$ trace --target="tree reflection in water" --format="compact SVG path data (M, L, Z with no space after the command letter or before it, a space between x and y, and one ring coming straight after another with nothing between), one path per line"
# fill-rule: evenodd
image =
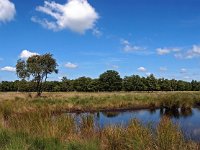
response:
M173 118L180 119L178 118L183 117L185 118L193 115L192 108L175 108L171 109L165 108L161 108L160 111L160 115L163 116L167 116L171 118Z
M121 112L102 112L103 115L109 118L117 117L120 113Z

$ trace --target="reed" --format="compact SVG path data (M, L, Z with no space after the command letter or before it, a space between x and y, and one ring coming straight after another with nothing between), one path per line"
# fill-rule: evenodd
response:
M72 114L60 114L57 112L79 110L92 110L120 108L122 107L126 108L144 106L152 107L158 106L167 108L180 107L182 113L187 114L191 112L189 108L199 101L200 95L198 92L191 92L175 93L171 92L139 93L120 93L69 93L69 95L65 93L45 93L46 97L36 98L32 96L25 98L21 95L15 95L15 98L0 101L0 149L44 149L48 150L55 149L67 149L72 150L76 149L85 150L133 150L165 150L170 149L174 150L178 149L185 150L196 150L200 148L199 144L185 139L178 125L173 124L170 119L166 117L162 118L156 129L150 126L146 126L142 124L137 120L131 120L127 126L107 126L101 129L95 121L95 115L82 114L79 118Z
M44 93L44 96L39 98L34 96L35 93L32 93L32 97L22 93L16 93L16 96L12 93L4 93L4 98L0 95L0 111L4 111L5 113L9 113L9 107L11 107L13 112L20 113L31 111L37 111L38 108L47 109L53 112L67 112L84 111L82 112L89 111L95 111L97 112L102 110L119 109L135 109L152 108L150 109L161 107L169 109L180 108L186 109L195 106L200 103L200 92L155 92L151 93L145 92L132 92L128 93L124 92L114 93L73 93ZM7 97L7 100L4 99Z
M165 150L170 149L183 149L181 150L192 149L196 150L199 148L198 144L190 141L185 140L181 131L178 126L173 124L169 119L164 117L159 124L155 130L149 126L145 126L141 124L138 120L132 120L126 127L120 126L108 126L103 128L99 128L94 122L94 117L90 115L88 116L81 116L79 123L76 118L72 115L68 115L54 116L48 112L41 112L34 113L36 112L31 112L23 114L11 114L6 121L6 125L0 128L0 148L5 149L68 149L99 150L103 149L110 150L121 150L128 149L126 150L139 149L159 150L161 149Z

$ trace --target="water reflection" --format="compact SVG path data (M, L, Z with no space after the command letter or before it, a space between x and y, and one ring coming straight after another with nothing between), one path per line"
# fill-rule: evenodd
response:
M161 107L160 112L161 118L163 116L167 116L171 118L175 118L179 119L181 117L188 118L186 117L192 116L193 112L192 113L192 108L186 108L172 109L162 109Z
M142 124L146 125L151 122L153 126L155 126L159 123L161 118L164 116L168 116L174 123L178 124L183 131L184 131L185 137L193 140L200 141L200 109L198 108L188 109L180 108L178 109L158 109L144 110L130 111L122 112L118 111L110 112L105 112L91 113L94 117L95 121L95 123L99 125L99 127L104 127L110 125L122 125L126 126L132 119L138 119ZM78 118L79 116L86 115L92 115L89 113L82 113L80 114L73 114Z
M102 112L103 115L109 118L117 117L120 113L121 112Z
M166 109L161 108L161 109L150 109L145 111L148 111L150 115L157 114L155 113L159 110L160 114L160 117L166 116L171 118L175 118L179 119L180 117L184 117L184 118L192 116L193 114L192 108L187 108L171 109ZM108 111L110 112L105 112L99 113L101 112L96 113L96 114L99 119L100 115L101 113L104 116L108 118L114 118L124 113L135 113L136 111L121 112L117 111L111 111L113 112ZM143 111L145 110L141 110L141 112Z

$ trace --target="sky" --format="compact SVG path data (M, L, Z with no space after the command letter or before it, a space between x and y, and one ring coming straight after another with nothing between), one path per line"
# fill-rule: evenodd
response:
M59 73L55 75L50 75L48 80L60 80L63 76L72 79L84 76L95 78L107 70L115 70L119 72L122 77L137 74L141 76L147 76L152 73L159 78L163 77L170 79L174 78L188 81L195 80L200 80L200 0L53 0L30 0L26 1L18 0L0 0L0 81L10 81L18 79L15 72L15 66L18 59L26 59L31 56L52 53L58 64Z

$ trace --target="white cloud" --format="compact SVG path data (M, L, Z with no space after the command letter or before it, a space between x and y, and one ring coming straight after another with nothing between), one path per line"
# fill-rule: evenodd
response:
M180 74L181 72L182 74L187 72L187 69L183 68L180 70Z
M41 25L46 28L51 30L55 30L57 27L55 23L51 22L50 22L46 19L41 20L41 19L36 18L38 17L32 17L31 20L32 21Z
M141 72L146 72L147 70L147 69L143 67L139 67L137 70Z
M156 50L158 55L165 55L170 53L173 52L177 53L178 52L182 49L178 48L157 48Z
M169 51L171 50L167 49L163 48L165 49L159 48L158 47L157 52L160 56L161 55L169 54L171 52Z
M39 6L35 9L38 11L46 14L50 16L54 19L50 21L45 18L41 19L35 18L37 17L32 17L31 21L38 23L47 28L56 31L65 29L69 29L75 32L81 33L81 34L85 32L86 30L93 29L97 20L99 19L99 15L98 14L93 7L89 4L87 0L67 0L69 1L65 4L60 4L53 1L52 2L46 1L44 2L44 6Z
M74 69L78 67L78 65L76 64L74 64L70 62L66 63L65 66L67 68Z
M0 0L0 22L7 22L13 20L16 13L15 7L14 3L13 3L8 0Z
M16 68L10 66L6 66L6 67L1 68L1 72L2 71L15 72L16 70Z
M200 46L194 45L193 45L191 49L186 52L185 57L187 59L191 59L195 57L199 57L200 55Z
M127 40L123 39L122 38L121 43L123 46L123 50L126 52L135 52L136 51L143 50L145 49L139 46L133 45Z
M29 50L23 50L20 55L20 58L24 59L28 59L30 57L36 55L40 55L38 53L27 51Z

